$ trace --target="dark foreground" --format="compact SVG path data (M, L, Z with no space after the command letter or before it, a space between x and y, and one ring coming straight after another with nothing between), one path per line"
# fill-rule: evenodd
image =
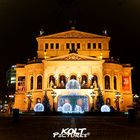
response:
M69 138L53 138L53 132L61 132L62 128L86 128L90 135L86 138L73 138L73 140L75 139L82 140L86 139L87 140L140 140L140 118L138 115L136 121L136 122L131 123L127 121L127 116L122 115L116 116L34 116L30 115L20 116L20 119L18 123L14 123L12 122L12 118L9 116L5 116L0 114L0 140L53 140L60 139L58 140L65 139L71 139Z

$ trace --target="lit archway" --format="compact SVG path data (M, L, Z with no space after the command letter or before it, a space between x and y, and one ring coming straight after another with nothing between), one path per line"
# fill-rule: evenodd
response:
M93 75L92 79L91 80L91 86L92 84L94 88L97 88L98 86L98 79L97 75Z
M115 75L114 78L114 89L117 90L117 79Z
M76 75L71 75L70 77L70 81L71 79L75 79L76 80L77 79Z
M49 78L49 85L51 88L55 86L56 82L55 84L55 80L54 75L50 75Z
M37 89L42 89L42 76L38 76L37 79Z
M87 75L82 75L81 80L81 86L82 88L86 88L87 86L88 79Z
M110 89L110 78L107 74L105 77L105 89Z
M60 88L64 88L66 84L66 79L65 75L60 75L59 80L59 86Z

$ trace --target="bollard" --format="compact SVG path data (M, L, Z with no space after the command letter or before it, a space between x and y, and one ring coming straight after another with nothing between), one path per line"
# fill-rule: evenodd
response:
M19 109L13 109L13 122L18 122L19 120Z
M135 109L128 109L128 121L131 122L135 122L136 120L136 114Z

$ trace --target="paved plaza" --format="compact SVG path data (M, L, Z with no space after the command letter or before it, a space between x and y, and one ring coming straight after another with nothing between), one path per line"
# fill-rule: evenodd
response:
M74 139L85 140L83 139L90 140L139 140L140 138L140 118L138 115L136 121L137 122L132 123L128 122L127 116L121 116L123 115L115 116L66 116L68 115L62 116L45 116L25 115L20 115L20 119L18 123L16 123L12 122L12 118L8 115L0 114L0 140L43 140L72 139L70 138L53 138L53 133L56 132L61 132L62 128L87 128L88 133L89 131L89 136L86 137L88 138L71 138L74 140Z

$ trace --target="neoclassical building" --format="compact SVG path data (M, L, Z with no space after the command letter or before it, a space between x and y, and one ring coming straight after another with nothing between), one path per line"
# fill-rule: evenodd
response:
M98 35L90 33L78 31L74 29L68 31L67 31L50 35L43 35L36 38L38 45L37 56L32 60L28 60L27 64L17 64L16 73L16 90L14 108L18 108L22 111L32 110L37 102L42 102L45 93L48 97L53 110L53 106L57 111L65 111L64 106L62 110L62 107L65 103L67 104L66 109L70 103L71 104L70 108L73 112L78 110L76 104L82 106L84 111L96 110L97 96L101 93L104 103L115 108L116 110L127 111L128 107L132 104L132 95L131 76L131 72L132 68L130 64L120 64L119 60L115 60L109 56L110 51L109 46L110 37L103 35Z

